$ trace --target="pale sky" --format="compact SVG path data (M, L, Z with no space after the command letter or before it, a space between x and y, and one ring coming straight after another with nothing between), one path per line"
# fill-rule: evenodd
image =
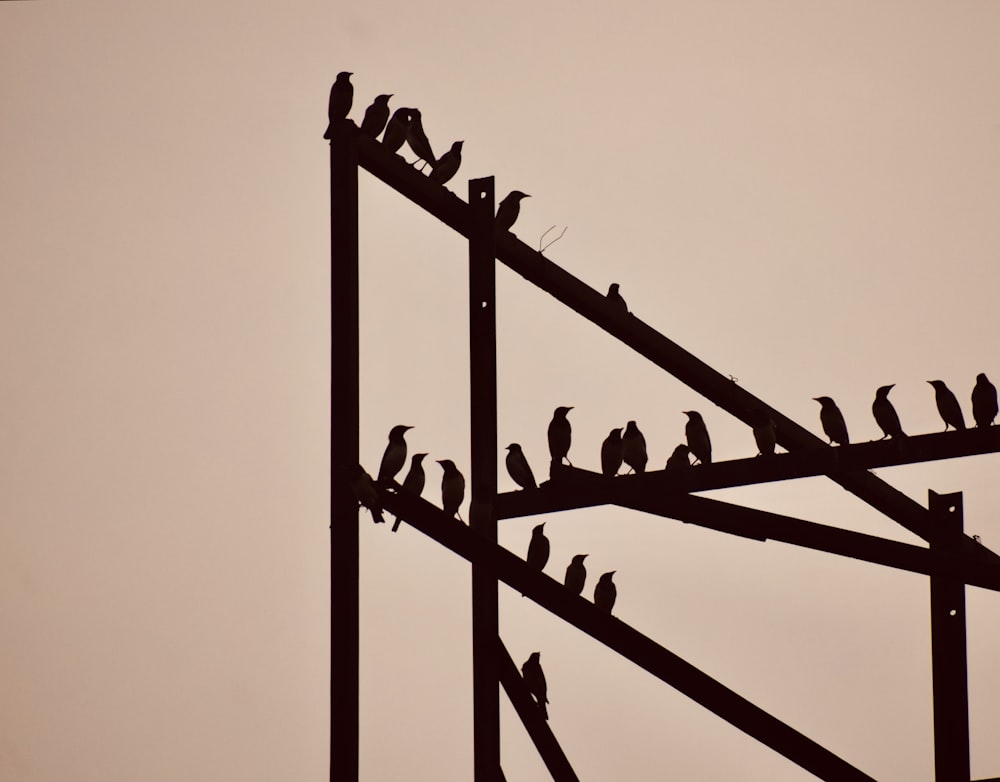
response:
M390 106L417 106L436 152L464 139L462 168L448 186L464 199L469 178L495 175L498 198L514 188L530 193L514 232L532 247L550 226L569 229L545 254L600 291L616 280L635 315L820 436L818 395L835 398L857 443L881 435L869 411L876 387L887 383L907 433L943 429L927 379L945 379L966 409L977 372L999 380L996 254L1000 245L1000 2L978 1L696 2L557 3L167 3L0 2L0 356L0 778L7 782L327 780L329 712L329 145L322 139L329 87L338 70L354 71L356 122L377 93L394 93ZM547 518L552 553L546 572L559 580L573 553L589 553L587 595L601 572L617 569L617 616L878 780L933 778L928 579L773 542L757 543L638 513L601 507ZM397 535L361 516L361 779L467 780L472 778L470 566L405 525ZM365 173L361 173L362 461L375 472L390 426L410 423L410 452L429 451L426 497L439 502L437 459L450 458L469 476L466 244L440 223ZM582 780L808 780L810 775L502 585L500 632L518 665L539 650L549 686L549 723ZM556 405L573 405L573 464L595 470L607 430L637 420L657 469L683 437L684 409L704 413L718 461L756 453L749 429L502 267L498 269L499 444L520 441L538 476L546 472L545 428ZM1000 775L1000 595L967 589L972 779ZM1000 456L879 470L879 475L924 505L928 490L964 492L966 530L1000 552ZM721 499L918 544L918 540L823 478L713 494ZM503 767L510 782L549 777L503 695ZM500 543L523 556L535 519L502 522ZM500 490L515 488L501 466Z

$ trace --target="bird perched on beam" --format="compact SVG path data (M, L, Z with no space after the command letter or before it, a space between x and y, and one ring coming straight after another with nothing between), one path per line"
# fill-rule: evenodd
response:
M772 417L765 413L760 413L753 428L753 434L758 450L758 455L766 456L775 454L776 440L776 425Z
M464 141L456 141L452 145L448 152L444 153L432 166L432 170L429 176L430 181L443 185L453 177L457 172L461 163L461 152Z
M522 676L528 690L535 700L542 713L543 719L548 719L546 704L549 702L547 698L547 687L545 677L540 664L540 652L533 652L521 668Z
M690 456L690 450L688 446L684 444L678 444L675 448L671 455L668 459L665 466L665 470L674 470L687 468L691 467Z
M361 132L373 138L377 138L386 126L390 112L388 105L388 100L393 96L390 94L382 94L377 96L371 105L366 109L360 128Z
M512 191L499 202L495 220L495 226L498 231L509 231L519 216L520 204L521 200L531 196L518 190Z
M611 580L616 571L610 571L601 576L595 588L594 595L594 603L596 607L610 614L615 603L617 595L616 585Z
M423 459L429 454L423 453L419 453L412 456L410 468L402 484L402 490L418 497L421 495L425 484L425 473L422 464ZM396 532L400 526L401 518L397 516L392 527L392 532Z
M409 124L410 108L399 108L393 113L386 126L382 141L382 145L389 151L396 154L406 141L407 135L407 128Z
M414 427L403 425L396 425L390 431L388 438L388 443L382 457L377 482L383 486L392 481L405 464L407 452L407 445L404 438L405 432Z
M443 469L442 484L442 508L448 516L453 517L458 514L459 508L464 499L465 489L465 479L452 460L437 460ZM459 513L458 518L462 520Z
M893 388L894 384L878 387L872 406L873 415L877 423L884 433L882 439L889 437L895 439L906 436L902 429L898 415L888 396L889 391Z
M328 107L328 116L329 122L328 127L324 134L324 139L330 139L332 135L332 127L335 122L345 119L351 109L353 98L353 86L350 81L351 72L339 72L331 88Z
M849 438L844 417L832 398L826 396L812 398L821 404L820 418L822 427L830 442L845 445L849 444Z
M634 421L629 421L622 437L622 447L623 461L636 473L644 473L648 459L645 439Z
M350 483L352 490L360 505L366 507L370 512L375 523L384 523L385 519L382 514L382 504L373 480L361 465L354 465L350 471Z
M984 373L979 373L977 377L976 383L972 392L972 402L973 416L977 427L987 427L992 425L998 413L998 401L997 390Z
M571 443L571 426L566 415L574 408L562 406L556 408L547 430L548 443L552 465L560 465L564 459L572 466L568 458L568 453Z
M532 471L520 445L516 443L512 443L507 448L506 464L507 470L512 479L523 489L533 489L538 487Z
M616 428L611 430L609 434L602 443L601 456L602 474L609 477L616 476L623 462L623 453L622 428Z
M684 411L689 419L685 427L685 431L688 448L700 464L706 464L711 463L711 444L706 425L700 413L693 411Z
M963 413L955 395L942 380L927 381L935 390L935 398L938 411L945 423L945 431L952 425L957 431L966 429Z
M420 168L421 172L425 166L429 164L433 167L437 162L428 139L423 129L421 113L418 109L410 109L406 137L408 143L412 151L416 154L418 158L413 165L423 159L425 165Z
M606 295L608 301L614 309L622 314L628 314L629 310L627 304L619 291L619 283L612 283Z
M550 545L549 541L544 534L544 528L545 524L542 523L535 526L532 531L532 535L527 552L526 561L529 567L542 571L549 558L550 550Z
M584 564L584 560L589 554L577 554L573 558L565 573L564 585L574 594L579 596L582 592L586 578L586 570Z

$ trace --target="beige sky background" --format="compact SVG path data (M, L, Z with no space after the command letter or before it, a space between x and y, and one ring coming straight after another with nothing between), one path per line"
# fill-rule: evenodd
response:
M532 246L551 225L568 232L546 255L599 290L616 280L636 315L819 435L817 395L838 401L854 442L880 435L869 409L877 386L887 384L908 433L942 429L927 379L944 378L966 407L978 371L1000 382L996 296L1000 190L1000 2L734 0L722 2L575 3L37 2L0 2L0 654L0 780L13 782L327 779L329 619L328 615L329 147L322 139L329 85L339 70L354 71L356 121L376 93L395 93L391 106L419 106L436 152L464 139L464 165L449 187L465 197L468 178L495 174L498 197L515 188L531 193L514 231ZM927 579L774 543L756 543L608 507L548 518L551 575L560 578L573 553L590 553L588 594L601 571L618 570L616 615L877 779L933 779ZM362 520L362 780L471 778L470 568L406 526L396 535ZM469 469L465 244L381 183L361 177L362 459L375 471L390 426L408 423L410 447ZM538 650L549 682L550 724L582 779L808 780L811 776L502 586L500 631L518 664ZM595 469L607 430L637 420L657 469L683 437L684 409L703 411L718 461L756 453L748 429L502 268L498 272L500 444L520 441L537 474L545 473L545 428L555 405L573 405L573 463ZM972 778L1000 775L1000 596L968 589ZM998 456L878 471L921 504L929 490L965 492L966 529L1000 551ZM722 499L915 543L910 535L825 480L718 493ZM503 699L503 766L510 781L548 778L515 716ZM501 543L523 555L533 520L504 522ZM429 459L427 497L438 499L439 470Z

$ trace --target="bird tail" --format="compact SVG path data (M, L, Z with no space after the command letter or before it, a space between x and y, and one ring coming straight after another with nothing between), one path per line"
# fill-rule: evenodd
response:
M397 532L402 520L400 516L395 516L393 527L391 529L392 532Z
M375 509L370 509L373 519L374 523L385 523L385 519L383 515L381 510Z

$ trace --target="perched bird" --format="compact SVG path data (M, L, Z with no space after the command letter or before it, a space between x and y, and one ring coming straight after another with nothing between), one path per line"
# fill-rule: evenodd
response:
M645 439L634 421L629 421L622 437L622 447L623 461L636 473L643 473L648 460Z
M396 153L406 141L411 108L398 108L392 115L388 122L383 136L382 145L387 148L390 152Z
M665 469L669 470L682 469L687 468L691 466L690 457L690 450L688 446L684 444L678 444L675 448L671 455L666 462Z
M532 489L537 488L537 484L532 471L520 445L516 443L512 443L507 447L508 453L506 457L506 466L509 474L514 481L523 489L531 488Z
M619 291L619 283L612 283L606 296L609 302L614 308L623 314L627 314L629 310L625 301Z
M377 138L386 126L390 111L388 105L388 100L393 96L390 94L382 94L377 96L371 105L366 110L360 128L361 132L373 138Z
M992 425L998 413L998 403L997 390L984 373L977 374L976 383L972 392L972 403L973 415L977 427L987 427Z
M831 444L835 442L841 445L849 445L849 439L845 421L841 412L832 398L824 396L813 399L821 404L820 418L822 427Z
M429 454L423 453L419 453L412 456L410 468L402 484L402 490L419 497L423 490L425 483L425 474L422 463L423 459ZM402 520L397 515L392 528L393 533L397 531Z
M496 214L495 223L497 230L502 231L509 231L519 216L520 204L521 200L531 196L518 190L512 191L500 201Z
M371 477L361 465L355 465L350 472L350 484L353 492L360 504L369 510L375 523L384 523L385 519L382 514L382 503Z
M377 479L379 484L383 485L393 480L405 463L407 452L407 445L404 439L405 432L414 427L402 425L396 425L390 431L388 438L388 443L383 455Z
M939 413L946 424L945 431L947 431L949 425L958 430L966 429L962 411L956 397L941 380L926 381L934 387L936 403Z
M442 508L449 516L454 517L458 512L460 506L464 499L465 489L465 479L452 460L437 460L443 469L442 486ZM459 520L463 520L459 514Z
M602 574L595 588L594 595L594 605L610 614L616 600L617 592L615 584L611 581L616 570Z
M546 706L548 702L546 681L540 663L540 652L533 652L521 668L522 676L528 690L534 698L542 713L544 719L548 719Z
M353 86L350 81L351 72L339 72L331 88L328 107L329 124L324 134L325 139L331 139L333 123L346 118L352 105L353 97Z
M765 413L760 413L756 423L753 427L753 434L758 450L758 455L774 455L776 446L776 425L773 419Z
M432 151L431 146L422 126L422 120L420 111L416 109L409 109L409 121L406 131L406 139L411 149L418 157L413 165L423 159L425 167L428 163L433 167L436 163L436 159ZM420 170L424 169L423 165Z
M573 594L581 595L586 579L586 570L584 564L584 560L589 554L577 554L572 559L571 563L566 569L564 584Z
M456 141L452 145L448 152L444 153L436 162L432 164L432 170L429 176L430 181L440 184L443 184L450 180L456 173L461 163L461 152L464 141Z
M689 419L685 427L685 431L688 448L700 464L706 464L711 462L711 444L707 428L701 415L695 411L684 411Z
M568 453L571 443L571 426L567 418L567 413L574 408L561 406L556 408L547 430L548 442L552 464L561 464L564 458L572 466L568 459Z
M527 552L526 561L529 566L540 571L543 569L548 560L550 552L550 545L549 541L544 534L544 529L545 523L540 523L533 528L532 535Z
M878 387L872 406L872 412L877 423L884 433L882 439L889 437L894 439L907 436L902 430L898 415L888 396L889 391L893 388L894 384Z
M623 453L622 428L616 428L611 430L609 434L602 443L601 454L602 474L609 477L614 477L618 472L623 462Z

